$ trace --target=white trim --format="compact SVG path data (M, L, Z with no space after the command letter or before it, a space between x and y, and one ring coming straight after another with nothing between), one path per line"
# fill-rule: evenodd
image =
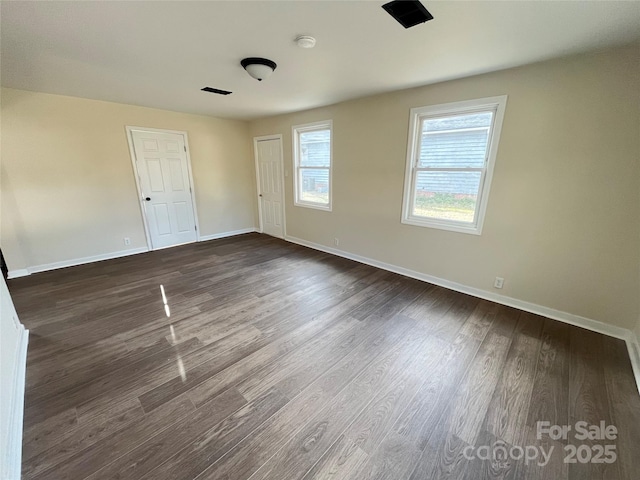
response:
M196 242L200 241L200 228L197 210L195 191L195 185L193 179L188 135L186 131L167 130L143 127L129 126L125 126L126 133L135 182L137 190L142 221L149 251L154 250L147 223L146 214L141 186L136 164L136 158L133 137L133 131L181 135L184 140L184 144L186 151L187 168L189 177L190 187L190 193L196 231Z
M468 234L481 235L488 202L493 173L508 96L503 95L472 100L436 105L412 108L410 114L405 172L401 223L416 226L439 229ZM471 224L441 219L436 219L417 217L412 215L415 191L415 182L418 177L414 173L419 152L420 144L419 140L420 136L419 130L422 124L423 117L430 117L487 111L495 110L490 130L491 134L489 139L486 166L482 168L478 199L475 215L475 223Z
M334 162L333 135L333 122L331 118L328 120L296 125L292 126L292 150L293 172L294 206L302 207L331 212L333 205L332 197L333 187L333 166ZM319 130L323 130L328 127L330 134L330 153L329 176L329 189L328 187L329 200L328 205L318 203L300 201L298 197L299 192L298 185L298 136L299 132Z
M183 132L184 141L185 143L187 164L190 186L190 191L192 202L192 207L194 216L194 220L196 231L196 242L200 241L200 229L196 198L195 195L195 184L193 178L192 166L191 162L189 141L187 132Z
M30 275L30 274L29 270L25 268L26 269L9 270L8 273L8 279L12 279L26 276Z
M150 250L146 247L141 247L139 248L113 252L107 254L103 254L51 263L38 265L26 268L30 274L47 271L90 263L124 257L126 256L148 252Z
M468 286L437 277L376 260L318 244L294 237L287 236L286 240L295 243L376 267L433 284L441 286L445 288L481 298L560 321L614 337L627 340L629 330L584 317L557 310L473 287Z
M149 231L147 224L145 210L143 203L139 176L136 165L136 157L132 132L136 127L125 126L130 155L131 163L137 191L142 224L145 232L145 236L148 250L152 249L151 237Z
M23 269L9 271L8 274L9 279L18 278L32 274L80 265L129 256L148 252L152 251L146 247L131 249L92 256L33 266ZM224 232L212 235L200 236L198 241L205 241L258 231L253 227L243 229L232 231Z
M7 474L7 479L19 479L21 470L22 444L22 439L24 408L24 402L26 374L27 351L29 335L29 331L22 326L20 327L20 336L16 352L17 356L16 361L16 368L13 375L13 381L9 388L11 392L10 397L10 404L8 407L8 418L12 419L8 432L7 445L7 450L4 454L3 463L6 462L1 469L3 474Z
M640 339L637 334L632 331L629 331L626 340L629 356L631 363L633 371L639 391L640 393Z
M283 155L283 134L274 134L270 135L260 136L253 138L254 148L254 159L256 178L257 199L259 218L258 216L259 224L257 231L263 234L262 207L262 203L260 200L260 177L258 161L258 142L263 141L276 140L280 140L280 169L281 177L282 199L282 204L283 236L277 238L284 238L286 235L286 217L285 194L284 160Z
M461 284L444 279L344 251L287 235L284 240L297 244L379 268L385 270L440 286L452 290L546 317L555 320L626 341L638 389L640 394L640 350L638 342L634 333L627 329L604 323L600 321L558 310Z
M224 238L243 234L257 232L258 230L253 227L248 228L232 231L225 232L209 235L205 235L201 236L199 241L201 242Z
M2 404L3 410L0 414L8 418L7 431L3 432L6 450L0 453L0 479L19 479L22 465L22 430L24 415L24 401L27 358L27 347L29 343L29 331L20 323L19 328L19 335L14 353L14 369L11 375L11 384L4 386L3 398L9 401Z

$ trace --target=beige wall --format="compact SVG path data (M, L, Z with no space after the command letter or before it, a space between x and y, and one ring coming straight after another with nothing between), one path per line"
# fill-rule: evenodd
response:
M255 188L250 136L283 133L285 167L291 174L291 125L332 119L334 131L333 213L293 206L292 175L286 178L287 234L330 247L337 236L342 250L466 285L630 329L638 328L640 279L640 68L637 48L622 48L341 103L328 107L246 123L110 103L2 88L1 166L2 170L2 247L11 270L126 250L121 239L131 237L133 249L146 245L124 126L128 125L188 131L201 233L206 236L255 226ZM504 94L509 97L483 234L476 236L400 224L409 108ZM505 277L504 290L492 289L494 276Z
M359 99L309 111L252 121L251 136L283 133L285 169L292 170L291 127L296 124L332 119L334 140L333 211L328 212L293 206L292 174L285 178L287 234L330 247L338 236L341 250L473 287L626 328L634 328L640 312L638 293L640 289L640 124L638 47L634 47L563 59L439 84ZM509 96L483 232L477 236L400 224L409 111L413 107L501 95ZM494 276L505 277L504 290L493 290Z
M13 270L144 247L146 242L125 129L127 125L184 131L188 133L201 236L255 227L255 202L254 171L248 123L105 102L2 88L1 176L2 204L2 246L9 268ZM131 237L131 247L124 247L123 237Z

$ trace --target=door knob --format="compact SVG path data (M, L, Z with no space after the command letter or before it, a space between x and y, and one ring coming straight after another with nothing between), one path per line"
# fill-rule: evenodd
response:
M260 194L259 193L259 197L262 197L264 195Z
M150 197L146 197L145 199L146 201L150 201L152 199Z

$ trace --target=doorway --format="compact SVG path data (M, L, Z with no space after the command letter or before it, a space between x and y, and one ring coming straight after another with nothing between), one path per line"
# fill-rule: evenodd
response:
M260 227L260 232L279 238L284 238L286 229L285 224L283 178L282 135L259 137L254 138L254 144L256 164L256 173Z
M134 127L127 127L127 133L149 249L155 250L198 241L198 226L187 137L186 132L180 132Z

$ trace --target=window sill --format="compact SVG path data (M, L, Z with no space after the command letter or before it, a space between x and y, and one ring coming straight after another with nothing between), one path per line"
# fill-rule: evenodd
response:
M294 202L294 206L307 208L330 212L333 210L332 209L331 205L327 205L310 203Z
M401 219L401 223L414 226L430 228L474 235L481 235L482 227L479 225L466 225L461 223L457 223L433 220L422 219L420 218L410 217Z

